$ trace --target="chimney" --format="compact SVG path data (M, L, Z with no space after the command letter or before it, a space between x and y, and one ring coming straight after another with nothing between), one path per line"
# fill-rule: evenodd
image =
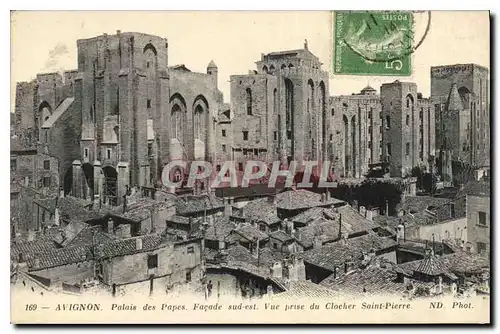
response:
M34 266L35 268L39 268L40 266L40 260L37 256L34 260Z
M136 243L136 250L142 250L143 245L142 244L142 240L141 238L137 238L135 239Z
M294 234L294 226L293 221L287 219L285 220L286 228L286 233L289 235L293 236Z
M326 202L326 193L321 193L321 202L324 203Z
M113 234L114 228L114 223L112 219L113 218L109 218L107 224L107 233L109 234Z
M287 271L286 269L287 277L284 277L290 280L291 281L298 281L298 274L297 269L298 269L296 265L295 259L289 259L291 260L287 261L286 265Z
M31 229L29 229L28 232L28 241L34 241L35 239L35 231Z
M399 224L397 228L396 241L399 242L401 242L399 241L405 242L405 226L403 224Z
M60 218L59 209L57 208L55 208L54 219L54 224L57 226L61 225L60 224Z
M342 213L339 213L339 227L338 238L341 239L342 237Z
M347 245L348 235L348 234L349 233L346 232L342 233L341 241L342 245Z
M60 198L64 198L64 190L61 190L59 196Z
M127 209L127 196L124 196L123 207L123 213L125 213Z
M271 204L276 204L276 195L272 195L268 197L268 202Z
M152 232L156 231L156 216L154 207L153 206L150 210L150 216L151 226L151 230Z
M253 238L253 243L254 255L259 261L260 259L260 251L259 246L260 248L259 239L256 237Z
M385 216L389 216L389 204L387 200L386 199L386 203Z
M281 279L283 276L283 270L281 262L274 262L270 269L270 274L272 278L276 278Z
M121 30L117 30L116 33L117 35L121 34Z
M225 201L225 208L224 213L226 217L230 217L232 214L232 205L229 198L226 198Z
M328 202L331 198L331 194L329 189L326 189L326 201Z
M295 260L296 264L295 265L297 269L297 276L298 280L303 281L307 280L306 279L306 275L305 266L304 262L302 258L296 257Z
M313 249L320 249L322 246L322 237L320 236L314 236L313 241Z
M365 216L367 220L372 221L373 221L373 212L370 210L366 210L366 212Z
M222 240L219 240L219 244L218 249L221 250L225 249L226 247L226 242Z

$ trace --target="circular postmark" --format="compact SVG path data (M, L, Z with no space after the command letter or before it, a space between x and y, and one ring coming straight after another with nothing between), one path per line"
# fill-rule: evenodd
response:
M359 13L356 19L350 20L346 28L345 34L342 43L346 46L353 52L369 62L388 62L401 59L415 52L425 39L430 29L431 17L431 11L372 11Z

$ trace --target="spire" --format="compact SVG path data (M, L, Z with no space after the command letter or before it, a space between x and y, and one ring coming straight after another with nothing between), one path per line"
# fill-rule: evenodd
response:
M456 83L453 83L451 87L448 99L446 106L446 110L449 111L459 111L463 109L463 105L462 100L459 94Z
M308 50L308 43L307 39L305 39L304 44L304 49L307 50Z
M207 67L208 68L218 68L214 61L215 60L211 60Z

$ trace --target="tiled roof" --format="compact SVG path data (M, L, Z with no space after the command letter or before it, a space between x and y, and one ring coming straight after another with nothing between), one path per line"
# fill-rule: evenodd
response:
M335 267L345 263L346 260L350 260L354 261L359 259L363 256L363 252L378 251L390 248L396 246L397 244L394 240L385 237L381 237L374 233L371 232L365 235L345 240L341 240L324 246L318 249L312 249L304 252L304 261L314 265L320 267L333 271Z
M317 193L302 189L296 189L298 190L291 189L277 194L277 207L281 209L288 210L292 210L305 209L314 207L330 205L334 204L343 203L343 201L335 198L331 198L327 201L322 201L322 195Z
M452 247L445 246L443 242L439 241L434 241L434 242L422 239L408 239L404 240L399 240L399 249L413 251L418 253L425 254L426 250L433 248L436 254L440 254L444 253L446 249Z
M486 197L490 197L491 193L490 186L490 182L478 181L480 182L472 182L469 186L467 190L467 195L472 196Z
M68 221L74 221L85 222L89 220L103 218L110 211L106 209L87 209L92 203L83 199L68 196L61 198L52 198L38 199L34 201L37 204L53 214L55 213L56 206L59 209L60 217Z
M431 196L405 196L401 203L398 204L397 209L407 211L405 212L415 213L423 211L427 209L432 211L451 202L449 199L433 197Z
M320 285L324 286L336 291L349 295L367 294L371 296L377 295L398 294L404 292L406 288L404 283L397 281L397 273L390 268L383 268L375 266L370 266L364 269L358 269L335 278L333 274L320 282Z
M291 221L306 225L316 220L320 217L324 217L332 220L336 218L337 216L333 209L329 208L319 207L314 207L300 213L292 218L291 217Z
M118 240L104 244L98 245L96 254L101 258L110 258L127 255L145 252L154 250L160 247L163 241L162 235L158 234L151 234L137 237ZM136 239L142 239L142 249L137 251L136 247Z
M435 257L434 261L438 263L441 268L449 272L452 272L456 274L470 274L479 272L490 269L490 258L477 254L469 254L462 251ZM424 268L426 267L419 268L424 260L418 260L399 264L398 266L407 271L415 271Z
M236 228L236 224L230 221L229 217L222 216L224 217L218 217L214 218L213 224L209 225L205 233L205 238L211 240L223 240Z
M324 243L335 240L341 236L340 233L346 233L350 235L366 231L370 231L379 226L379 225L367 219L361 215L348 204L338 208L336 212L330 209L322 209L322 211L316 208L305 211L313 211L317 213L321 213L323 214L314 220L310 221L308 225L297 230L297 239L306 247L312 246L315 236L321 235ZM340 232L339 230L340 224L339 222L341 216L342 227Z
M127 205L125 214L123 211L123 206L116 208L113 212L113 214L119 217L136 222L140 222L149 218L150 218L152 210L162 210L166 208L170 207L174 205L174 203L169 201L165 202L165 201L154 200L150 198L139 197L141 198L134 199L131 203Z
M50 238L45 237L41 236L35 240L31 241L27 241L11 242L11 258L17 260L21 252L25 260L29 256L40 253L56 249L57 247L56 243Z
M422 273L431 276L436 276L440 275L447 274L447 268L442 265L441 261L440 261L434 256L431 256L424 258L414 270L416 272Z
M92 260L93 249L92 245L79 245L81 246L66 247L33 254L27 259L28 267L32 270L38 270L46 268L56 267L69 264ZM157 233L149 235L137 237L118 240L101 244L95 246L95 252L99 258L109 258L151 251L157 249L162 245L163 237ZM136 250L136 239L142 239L142 249ZM40 261L39 266L35 267L35 256Z
M27 262L28 266L31 270L38 270L76 263L87 261L92 259L91 246L89 245L85 245L81 246L60 248L53 251L45 252L40 253L30 257ZM39 259L39 266L36 265L35 258Z
M279 231L272 232L268 235L272 238L277 240L281 242L285 242L287 241L294 240L294 237L288 234L281 230L277 230Z
M283 260L285 256L279 252L275 252L267 248L260 249L259 257L252 255L248 249L240 245L236 245L227 249L227 264L233 267L265 278L269 278L271 265L276 262Z
M168 221L178 224L190 225L189 224L189 217L182 216L178 215L171 216L173 217L168 218Z
M224 207L222 202L219 198L210 195L194 196L187 196L179 197L177 201L176 206L177 213L181 215L185 215L202 212L206 209L207 210L219 209Z
M267 224L279 223L280 221L279 217L277 216L277 212L275 204L271 203L268 198L261 198L249 202L241 209L245 218L249 221L259 222L263 222Z
M259 241L268 239L269 237L267 234L259 230L256 226L248 224L242 224L242 225L233 230L232 233L239 235L248 240L249 241L253 241L256 237Z
M93 229L88 226L83 229L76 235L70 240L64 243L65 247L70 247L84 245L88 245L93 243L100 244L110 242L117 239L114 235L107 234L101 231L95 231L95 235Z
M286 291L277 294L272 297L278 299L293 300L311 298L333 298L338 297L338 293L324 286L307 281L290 281Z

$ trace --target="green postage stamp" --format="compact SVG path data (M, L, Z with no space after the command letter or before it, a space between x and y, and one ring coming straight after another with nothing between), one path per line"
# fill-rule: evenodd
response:
M411 76L411 55L414 49L413 14L409 11L335 11L334 16L334 74L364 75Z

